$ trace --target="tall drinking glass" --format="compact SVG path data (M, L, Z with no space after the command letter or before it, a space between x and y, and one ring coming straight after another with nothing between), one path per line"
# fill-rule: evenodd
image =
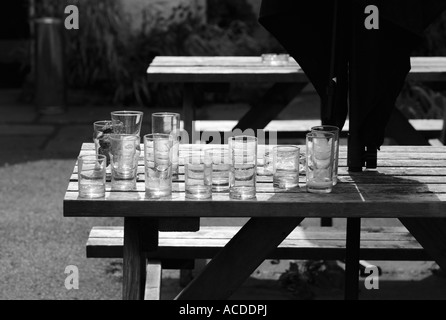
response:
M229 144L231 163L231 168L229 177L230 195L230 199L251 199L256 197L256 179L257 157L257 138L250 136L237 136L229 138Z
M339 150L339 146L340 132L339 128L335 126L324 125L322 126L316 126L311 128L312 133L313 132L329 132L334 134L335 135L335 139L334 141L335 145L334 156L333 179L333 185L336 185L338 182L338 168Z
M93 140L95 144L95 150L97 155L102 155L106 156L107 160L107 165L111 164L110 163L110 149L111 145L110 136L112 134L123 134L123 124L121 121L113 120L103 120L94 122L93 127L94 131L93 136Z
M111 119L114 120L121 121L123 124L123 134L129 134L141 136L140 135L143 117L143 112L139 111L128 111L124 110L122 111L115 111L111 112Z
M167 134L149 134L144 136L144 152L145 174L145 182L146 196L150 198L156 198L154 199L171 196L172 191L172 157L173 139L171 135Z
M174 179L178 179L179 157L179 152L180 130L180 114L177 113L162 112L158 113L152 113L152 133L163 134L168 134L172 135L173 139L172 162L172 174Z
M229 177L231 165L229 154L229 149L222 147L215 147L210 150L206 151L209 157L212 164L212 192L225 192L229 191Z
M111 165L112 187L113 190L118 190L122 191L133 190L136 188L137 174L139 155L140 154L139 149L140 139L138 135L122 134L113 134L110 136L111 144L110 155Z
M312 132L307 134L306 139L306 187L308 192L315 193L331 193L333 186L333 176L335 140L335 134L328 132L318 132L316 133Z

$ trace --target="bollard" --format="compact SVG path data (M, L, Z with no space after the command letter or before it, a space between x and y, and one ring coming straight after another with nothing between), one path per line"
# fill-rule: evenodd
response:
M64 113L65 109L66 91L63 37L63 27L61 19L51 18L40 18L35 20L36 41L35 60L36 75L35 96L35 103L39 114L50 115Z

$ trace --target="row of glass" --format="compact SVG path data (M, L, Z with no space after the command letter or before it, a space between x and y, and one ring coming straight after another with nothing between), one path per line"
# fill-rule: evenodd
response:
M251 199L256 197L257 158L257 138L249 136L236 136L229 138L227 146L208 145L202 150L185 150L183 158L184 164L185 186L186 197L192 199L210 199L213 192L228 192L231 199ZM97 198L105 196L105 167L110 164L112 190L133 190L136 186L138 163L140 153L140 132L142 113L122 112L112 113L112 121L95 122L94 138L96 149L96 156L84 156L79 158L79 192L81 197ZM152 117L152 133L144 136L145 189L148 198L159 198L171 196L172 191L172 181L178 178L179 170L180 115L175 113L154 113ZM331 192L333 187L337 182L337 170L339 143L339 129L335 127L322 126L312 128L312 132L307 135L305 160L306 186L308 192L323 193ZM298 187L301 158L300 149L296 146L278 146L265 152L264 171L266 176L269 170L273 177L273 184L275 188L286 189Z

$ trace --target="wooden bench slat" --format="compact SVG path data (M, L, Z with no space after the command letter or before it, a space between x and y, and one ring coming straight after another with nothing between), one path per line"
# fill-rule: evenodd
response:
M221 56L215 57L159 56L154 59L148 69L147 74L150 81L155 82L182 82L186 83L197 82L264 82L268 81L275 82L308 82L306 75L294 60L293 58L287 66L277 66L262 64L260 56L244 57L227 57ZM411 63L412 67L407 79L427 82L440 82L446 80L446 57L411 57Z
M144 295L144 300L160 300L161 296L162 269L161 262L157 260L149 260L147 264L146 271L146 279Z
M193 232L160 232L159 239L193 239L197 238L230 239L235 233L239 231L241 227L229 227L223 226L209 227L203 226L199 231ZM320 227L298 227L286 239L304 239L311 240L330 239L345 240L346 230L333 227L328 228ZM405 227L384 227L374 228L367 227L361 229L363 241L385 239L383 240L395 239L395 235L404 240L411 236ZM90 232L89 238L122 238L124 233L123 227L119 226L111 227L93 227Z
M154 259L195 259L201 259L212 258L233 236L241 228L237 227L203 227L199 232L175 232L171 233L160 232L159 247L156 253L149 253L148 257ZM308 259L318 257L322 259L327 257L342 259L345 252L345 230L333 228L315 228L296 228L278 247L269 258L290 259ZM367 260L431 260L422 248L404 227L394 228L362 228L361 237L361 258ZM91 231L87 246L87 257L116 258L122 257L123 237L123 227L94 227Z

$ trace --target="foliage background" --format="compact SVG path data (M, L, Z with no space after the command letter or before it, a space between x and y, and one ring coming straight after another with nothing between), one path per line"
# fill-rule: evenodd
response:
M189 7L180 4L166 17L159 5L149 3L142 13L143 19L142 26L135 31L131 26L131 18L123 10L121 0L37 0L36 9L36 16L50 15L63 17L63 8L69 4L78 5L80 13L81 27L77 32L66 32L67 75L70 88L84 93L89 97L96 96L100 97L93 103L137 104L141 106L178 107L181 103L181 88L171 84L151 84L147 82L145 72L151 60L158 55L192 55L201 56L224 55L259 55L265 52L285 52L280 44L266 32L261 32L262 27L257 23L257 17L248 3L244 0L207 0L207 23L193 14ZM396 106L409 118L441 118L446 107L444 88L431 89L419 83L408 83L403 90ZM421 56L446 56L446 12L427 30L425 38L413 54ZM225 99L248 99L247 95L255 95L254 89L242 84L243 90L233 91L228 95L216 96ZM245 96L239 92L246 92Z

